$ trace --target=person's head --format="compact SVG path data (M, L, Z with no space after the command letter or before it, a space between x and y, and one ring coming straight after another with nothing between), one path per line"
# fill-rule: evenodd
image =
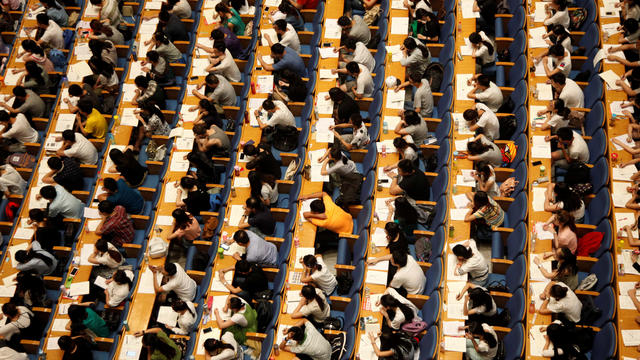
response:
M246 231L241 229L241 230L236 231L233 236L235 242L239 244L239 245L246 246L249 242L249 237Z
M213 338L205 340L203 345L205 350L209 355L214 356L220 354L223 350L229 349L235 352L235 348L230 344L224 343L223 341Z
M252 265L251 264L251 263L244 259L240 259L242 260L237 261L235 265L235 269L236 273L239 273L244 275L248 274L251 270Z
M473 337L481 339L488 343L489 348L495 348L497 345L497 338L490 333L485 331L481 323L476 321L474 321L469 324L468 332L473 335Z
M411 322L414 317L413 311L408 305L404 304L397 299L393 296L389 294L383 294L380 299L380 305L387 311L387 315L392 321L395 317L397 309L400 309L404 316L406 322Z
M569 127L564 127L559 129L558 129L557 133L558 139L558 141L562 143L563 145L567 146L571 145L572 142L574 137L573 130Z
M12 91L13 95L18 99L22 101L23 101L26 99L27 95L26 89L22 86L15 86Z
M319 264L316 257L313 255L308 254L310 255L305 255L302 260L303 260L303 264L305 268L310 269L311 273L315 272L317 270L322 270L322 265Z
M226 43L225 45L224 41L214 41L213 50L213 54L216 58L217 57L224 55L226 51Z
M482 39L481 35L477 32L474 32L470 34L469 39L470 43L476 46L480 46L481 42L482 44Z
M26 39L21 42L21 47L26 51L31 52L37 47L39 47L35 41L31 39Z
M565 48L560 44L553 44L549 49L549 55L556 58L563 58L565 54Z
M117 270L112 277L113 281L120 285L124 285L128 283L130 290L132 286L132 280L127 276L125 271L123 270Z
M556 284L552 285L549 292L551 297L552 297L558 301L566 297L567 294L569 289L565 286L557 285L559 284Z
M310 285L306 285L302 287L300 295L305 298L309 304L312 301L316 301L317 304L320 308L322 310L324 309L325 303L316 290L316 288Z
M108 200L104 200L99 202L98 207L99 212L103 215L111 215L113 212L115 208L116 204Z
M180 187L188 191L197 188L198 182L196 179L190 176L185 176L180 179Z
M563 209L568 211L572 211L576 210L582 206L582 201L581 197L570 188L566 183L562 182L557 182L554 187L555 198L556 202L563 202Z
M405 110L403 113L403 120L405 121L408 126L415 125L419 125L423 121L421 117L416 111L412 110Z
M362 116L359 114L361 113L355 113L351 115L349 119L350 123L353 125L354 131L354 133L356 129L360 129L362 127L363 121Z
M210 35L210 39L213 40L215 41L213 42L220 41L224 41L225 37L225 35L223 31L219 29L215 29L211 31Z
M158 16L158 21L159 19L160 24L165 25L169 22L171 15L168 11L164 10L161 10Z
M287 329L287 339L295 341L299 343L303 341L305 337L305 328L306 324L302 324L301 326L294 326Z
M329 90L329 95L332 101L338 103L339 103L345 99L346 93L339 88L338 87L334 87Z
M562 11L566 10L567 6L567 0L553 0L551 4L551 6L557 10Z
M112 248L110 250L109 246L109 242L103 237L103 238L98 239L94 245L96 250L103 254L107 253L115 262L119 263L123 260L121 255L120 252Z
M490 204L489 197L487 193L484 191L476 191L473 198L473 204L475 209L479 209L485 206L491 205Z
M353 61L352 61L348 63L347 62L346 69L351 76L356 77L358 76L361 70L359 65L357 62Z
M408 223L416 223L418 220L418 214L413 205L410 203L408 198L404 196L398 196L394 201L395 213L394 215L396 219L401 219Z
M98 6L102 6L103 0L90 0L90 3L93 5Z
M342 29L342 31L347 31L351 29L352 27L352 19L345 15L344 15L340 17L337 22L338 24Z
M478 161L474 166L476 173L485 181L490 177L492 172L492 168L488 161Z
M559 72L554 74L550 77L551 83L551 84L557 91L561 91L564 87L566 83L566 77L563 73Z
M8 302L2 305L2 311L4 315L13 320L15 318L19 315L19 312L15 304L10 302Z
M232 15L232 14L228 6L225 4L221 2L221 3L216 4L215 9L216 13L217 13L222 16Z
M267 99L263 101L262 106L263 109L270 113L274 113L276 110L276 106L272 99L267 98Z
M556 213L555 222L555 224L561 228L561 229L568 228L576 234L577 230L575 223L575 219L573 215L569 211L565 210L561 210Z
M344 40L343 44L345 48L348 52L352 53L355 51L357 43L358 42L356 38L352 37L348 37Z
M411 85L417 88L420 87L422 80L422 74L421 74L417 72L413 72L409 74L409 78Z
M245 156L254 157L258 155L259 154L259 150L258 147L253 144L247 144L242 147L243 153Z
M564 345L570 343L572 339L566 327L563 324L553 323L546 328L546 332L547 336L555 349L560 349L564 347ZM572 340L577 340L576 338Z
M285 49L284 45L280 44L281 43L276 43L271 46L271 56L275 59L282 59L285 53Z
M69 87L68 91L70 96L79 97L83 95L83 90L81 86L77 84L71 84Z
M399 136L394 139L393 142L394 147L399 151L402 151L408 147L408 143L407 142L403 137Z
M113 36L113 32L111 28L110 27L105 25L98 20L96 19L90 21L90 27L95 35L99 35L103 34L109 37Z
M568 275L570 276L574 275L578 272L577 263L577 259L576 255L572 253L568 247L560 247L555 250L554 258L558 261L558 266L557 270L558 276L564 276Z
M563 25L557 24L552 27L551 31L556 37L560 42L570 35L567 31Z
M121 165L126 163L126 157L123 152L119 149L114 149L110 150L109 155L110 159L114 162L115 165Z
M205 79L205 82L207 86L215 89L219 84L219 78L214 74L208 74Z
M0 112L0 123L6 124L6 123L10 122L11 117L9 113L3 110L1 111Z
M395 267L401 268L407 265L407 257L410 256L405 251L398 249L395 250L391 252L391 256L392 254L391 261L392 265L397 266Z
M229 307L233 313L236 313L240 311L244 308L245 305L243 301L238 297L232 297L229 301Z
M201 123L194 125L193 129L194 135L198 138L203 138L207 137L207 134L208 130L205 124Z
M490 80L489 76L483 74L477 77L477 84L480 89L484 90L490 87L491 80Z
M297 9L288 1L282 1L278 7L278 10L284 14L288 15L292 15L299 16L298 13Z
M414 38L410 37L408 37L403 41L403 45L408 51L410 53L417 48L418 45L417 44Z
M37 27L41 29L47 29L49 25L50 18L49 17L46 13L41 13L36 16L37 23Z
M176 350L168 344L159 338L156 333L145 333L142 338L142 343L147 349L148 354L151 354L157 351L167 358L170 359L174 358L176 354Z
M172 310L180 314L185 314L183 313L188 312L190 313L195 317L196 314L191 310L185 301L180 300L176 300L171 303Z
M174 210L173 209L172 216L174 219L176 228L183 229L187 228L188 226L192 224L193 219L185 210L181 208L178 208Z
M285 33L287 29L287 23L284 19L280 19L276 21L275 21L273 25L273 27L277 34L281 35Z
M172 276L176 275L177 271L177 265L176 267L175 263L169 262L165 262L163 269L163 275Z
M423 8L420 8L415 11L415 17L419 22L423 22L423 23L427 21L429 17L428 15L428 11L427 10Z
M112 194L116 193L118 191L118 187L117 182L114 178L108 177L103 180L103 188L108 192L106 193Z
M33 209L29 210L29 219L36 222L41 222L45 221L46 218L46 214L44 210L40 209Z
M57 343L60 349L66 352L68 351L72 351L74 347L74 342L71 336L67 335L64 335L59 337Z
M340 146L333 146L330 148L329 155L330 159L336 162L337 162L341 161L343 164L347 164L348 160L348 159L342 152L342 150Z
M639 27L639 24L637 20L632 18L628 18L622 24L627 35L633 34L638 31Z
M83 99L78 102L77 106L80 114L86 117L87 116L92 113L93 109L93 104L91 100L85 99Z
M481 306L485 306L485 312L491 311L493 308L493 300L489 292L479 287L468 289L469 299L471 302L473 309Z
M147 52L146 56L149 61L155 64L156 63L159 61L160 57L159 53L157 51L153 50L148 52Z
M82 83L88 85L93 88L96 86L97 82L97 76L93 75L87 75L82 78Z
M51 201L56 198L57 193L55 187L51 185L46 185L41 188L39 194L45 199Z
M156 46L158 46L162 44L168 45L170 42L169 38L166 35L166 34L161 31L157 31L153 34L153 38L156 44Z
M465 261L472 257L473 253L471 249L463 245L459 244L453 247L452 251L459 261Z
M149 80L146 76L140 75L136 77L134 81L137 87L142 91L146 90L149 85Z
M406 242L405 236L403 231L401 227L398 223L394 222L387 222L385 225L385 231L387 239L389 243L394 242Z
M470 122L477 121L479 116L479 115L476 109L472 108L473 109L468 109L463 112L463 117L466 121Z
M261 200L255 197L250 197L245 201L245 205L248 210L253 214L263 210L264 209L263 204Z
M412 160L404 159L398 162L398 171L399 175L404 176L408 176L412 174L416 171L414 165L411 161Z
M85 307L78 305L73 304L69 306L68 311L68 315L72 323L81 323L86 319L88 315Z
M561 116L566 118L570 113L571 109L566 107L565 108L565 103L563 99L556 99L551 102L552 110L557 114Z
M315 214L321 214L325 213L325 206L323 201L321 200L323 199L317 199L313 201L312 201L310 205L310 211Z
M25 69L27 73L27 74L30 78L34 78L41 84L45 83L44 82L43 75L42 76L43 70L35 61L27 61L25 64Z

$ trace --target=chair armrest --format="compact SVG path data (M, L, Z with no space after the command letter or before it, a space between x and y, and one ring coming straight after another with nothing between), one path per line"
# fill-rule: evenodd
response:
M503 182L508 178L512 176L515 170L511 168L504 168L500 167L502 168L495 168L494 170L496 177L496 181L501 182Z
M494 197L494 200L501 206L504 211L506 211L510 208L509 207L514 200L513 198L498 196L500 197Z
M59 277L49 276L44 276L43 279L46 288L52 290L57 289L59 288L63 278Z
M330 296L332 310L340 311L343 312L346 308L346 306L350 303L351 299L352 298L337 296Z
M284 222L287 215L289 214L290 210L286 208L271 208L271 213L273 217L276 222Z
M149 216L143 215L130 215L131 220L133 221L133 225L135 230L142 230L146 228L149 221Z
M338 236L341 238L347 239L346 240L350 250L353 251L354 246L356 241L358 240L359 236L357 235L345 233L342 233Z
M415 235L422 236L426 236L430 237L434 235L435 235L435 233L431 231L421 230L414 230L413 234Z
M348 275L349 274L354 270L355 270L355 266L349 265L336 264L335 267L336 272L336 276Z
M498 338L502 340L511 330L511 329L507 327L497 326L493 326L494 331L495 331Z
M422 270L422 271L426 273L426 271L430 268L432 264L431 263L418 261L417 263L418 263Z
M351 157L351 161L352 160L357 163L362 163L368 151L364 149L352 149L354 150L350 150Z
M152 188L144 187L139 187L138 189L141 195L145 201L152 201L153 198L156 193L156 189Z
M411 301L418 309L422 309L422 308L429 298L429 296L420 294L408 294L407 299Z
M579 271L584 272L590 272L591 268L599 259L594 257L582 256L577 256L577 264Z
M292 180L276 180L278 191L281 194L288 194L290 191L295 182Z
M493 298L497 306L501 308L504 308L509 299L513 296L511 293L499 292L493 291L489 293Z
M203 253L207 253L210 247L214 244L210 241L199 240L195 240L194 239L193 244L198 250L198 252Z
M294 153L280 153L281 161L284 166L288 166L290 162L298 158L298 154Z
M159 173L163 166L164 165L162 161L146 161L145 164L147 166L149 173L154 175L159 174Z
M96 175L97 171L97 165L83 164L80 165L80 170L82 171L83 177L88 177L92 178Z
M494 273L505 274L510 265L513 264L513 261L505 259L491 259L491 262L493 266L492 268L492 272Z
M276 268L263 268L263 270L269 282L273 282L279 270Z
M583 224L576 224L577 234L578 238L579 238L591 232L596 230L596 226L595 225Z
M441 119L433 118L424 118L422 119L426 122L428 129L429 132L434 132L439 124L441 123Z
M136 258L141 250L142 248L141 244L135 244L123 243L122 246L125 252L125 256L128 258Z
M115 341L111 338L96 337L94 340L96 343L98 350L107 352L110 351Z
M513 231L513 229L512 228L500 227L494 227L492 231L499 232L499 233L502 239L503 244L506 244L506 241L508 237Z
M274 237L268 236L264 238L266 239L265 240L276 245L278 249L279 249L282 244L284 243L284 239L279 237Z
M201 271L187 270L186 272L196 283L200 284L206 275L206 273Z

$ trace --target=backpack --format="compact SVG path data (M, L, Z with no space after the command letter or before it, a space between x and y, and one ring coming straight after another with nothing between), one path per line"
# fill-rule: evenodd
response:
M404 332L413 337L417 336L423 331L427 328L427 323L421 320L417 320L415 317L411 322L406 322L408 323L403 324L401 328Z
M299 166L299 162L298 159L295 159L290 162L286 170L284 175L283 180L288 181L293 180L294 177Z
M336 277L337 283L337 288L336 286L337 294L339 295L343 295L348 294L353 284L353 280L350 275L339 275Z
M430 87L432 92L440 92L441 86L443 79L444 68L443 68L442 64L435 62L431 62L427 67L425 71L424 76L430 83Z
M333 337L330 342L331 346L331 360L341 360L344 355L346 351L346 332L340 332L337 336Z
M168 246L167 242L160 237L157 236L150 239L148 249L149 257L154 259L163 257L167 255L168 251Z
M511 178L508 178L501 184L499 188L501 198L502 197L510 197L519 183L520 182L513 177L509 177Z
M420 237L416 239L415 246L416 257L418 261L423 262L429 262L432 252L432 245L429 237Z
M368 44L367 43L367 48L372 49L376 49L381 40L381 36L379 32L376 32L376 34L372 36Z
M340 194L336 200L336 204L348 212L348 206L352 205L356 205L360 204L360 197L361 193L362 185L364 178L360 173L351 173L342 177L342 183L340 189Z
M294 150L298 146L298 142L299 132L295 126L276 125L274 130L272 146L278 150L285 152L289 152Z
M573 162L569 164L568 170L565 176L565 183L571 187L577 184L581 184L590 183L590 169L584 162L580 161L581 162Z
M7 160L9 164L16 168L32 168L35 166L36 160L35 156L27 153L15 153L11 154Z
M579 323L583 325L590 325L600 318L602 311L601 309L597 307L593 301L593 296L587 296L581 299L582 305L581 315Z
M272 306L270 302L266 300L256 300L255 310L257 314L257 333L265 333L270 322L273 317L273 311Z
M510 140L517 130L517 126L516 117L512 115L506 115L508 116L499 117L499 127L500 135L499 140Z
M586 278L582 280L576 289L576 290L587 291L591 290L597 283L598 280L596 275L594 274L589 274Z
M368 25L371 26L375 26L378 21L380 17L381 11L381 6L380 4L376 4L371 8L365 11L363 18L364 22Z
M504 280L500 280L502 281L494 281L488 284L486 288L488 292L500 292L507 293L511 292L508 289Z
M517 155L517 147L514 143L510 142L509 141L502 149L501 147L502 159L503 162L502 167L508 167L509 165Z
M437 154L434 154L428 158L424 159L423 160L425 168L425 172L433 172L437 167L438 161Z
M67 62L67 58L63 52L61 50L57 49L51 49L48 54L48 58L50 59L53 64L55 68L63 68L66 66Z
M510 97L508 97L503 103L500 107L497 112L500 113L512 113L515 108L515 104L512 98Z
M341 318L331 317L327 317L323 322L321 327L325 330L338 331L342 330L343 325L343 321ZM329 304L325 304L326 307Z
M594 231L583 235L578 241L576 255L579 256L589 256L599 249L605 233Z
M579 352L584 354L592 350L595 336L595 331L590 327L577 327L573 326L569 331L570 338L575 339L574 344L579 348Z
M587 16L587 10L583 8L577 8L570 12L570 23L569 30L572 31L576 31L580 29L586 20Z
M507 327L511 320L511 315L509 309L504 308L504 310L493 317L493 323L490 325L497 326Z

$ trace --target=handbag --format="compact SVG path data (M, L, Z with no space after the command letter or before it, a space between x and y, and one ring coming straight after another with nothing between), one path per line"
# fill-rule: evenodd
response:
M152 259L164 257L168 254L168 247L167 242L157 236L152 238L149 242L149 257L154 258Z
M427 328L427 323L421 320L415 318L410 322L408 322L402 325L401 329L409 335L413 337L417 336L418 335Z

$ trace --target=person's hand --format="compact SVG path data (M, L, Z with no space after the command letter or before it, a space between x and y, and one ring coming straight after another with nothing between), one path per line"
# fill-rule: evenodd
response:
M139 337L144 335L144 330L138 330L140 331L136 331L134 334L134 336Z
M637 254L633 252L632 252L630 256L633 263L634 261L634 263L637 262L638 256L638 254Z
M474 338L473 337L471 333L466 332L465 334L465 338L470 339Z
M546 300L547 298L546 294L544 292L540 294L539 297L541 300Z
M255 116L258 117L260 116L260 114L259 110L255 110L254 113Z
M628 290L628 296L633 297L637 296L636 295L636 289L635 287L633 288Z
M339 52L339 48L338 47L334 47L333 50L334 53L338 53Z
M113 280L111 277L110 279L106 279L105 282L106 284L110 284Z
M470 86L472 85L473 81L473 79L471 78L467 80L467 85Z
M42 196L40 194L36 194L36 197L35 197L38 201L42 199Z
M378 263L379 262L378 258L369 258L371 259L367 259L367 264L370 265L374 265Z
M536 265L540 265L541 262L539 257L537 255L534 259L534 262Z
M369 331L368 336L372 344L375 342L376 338L371 331L370 333Z
M456 295L456 300L459 301L462 299L463 295L463 293L461 292Z
M615 84L619 86L621 86L623 83L622 79L619 79L615 81Z
M288 328L285 327L282 331L283 335L287 335L288 331Z
M331 74L336 74L337 73L337 69L331 69Z
M400 91L400 86L398 85L394 87L394 92L396 92L396 93Z

